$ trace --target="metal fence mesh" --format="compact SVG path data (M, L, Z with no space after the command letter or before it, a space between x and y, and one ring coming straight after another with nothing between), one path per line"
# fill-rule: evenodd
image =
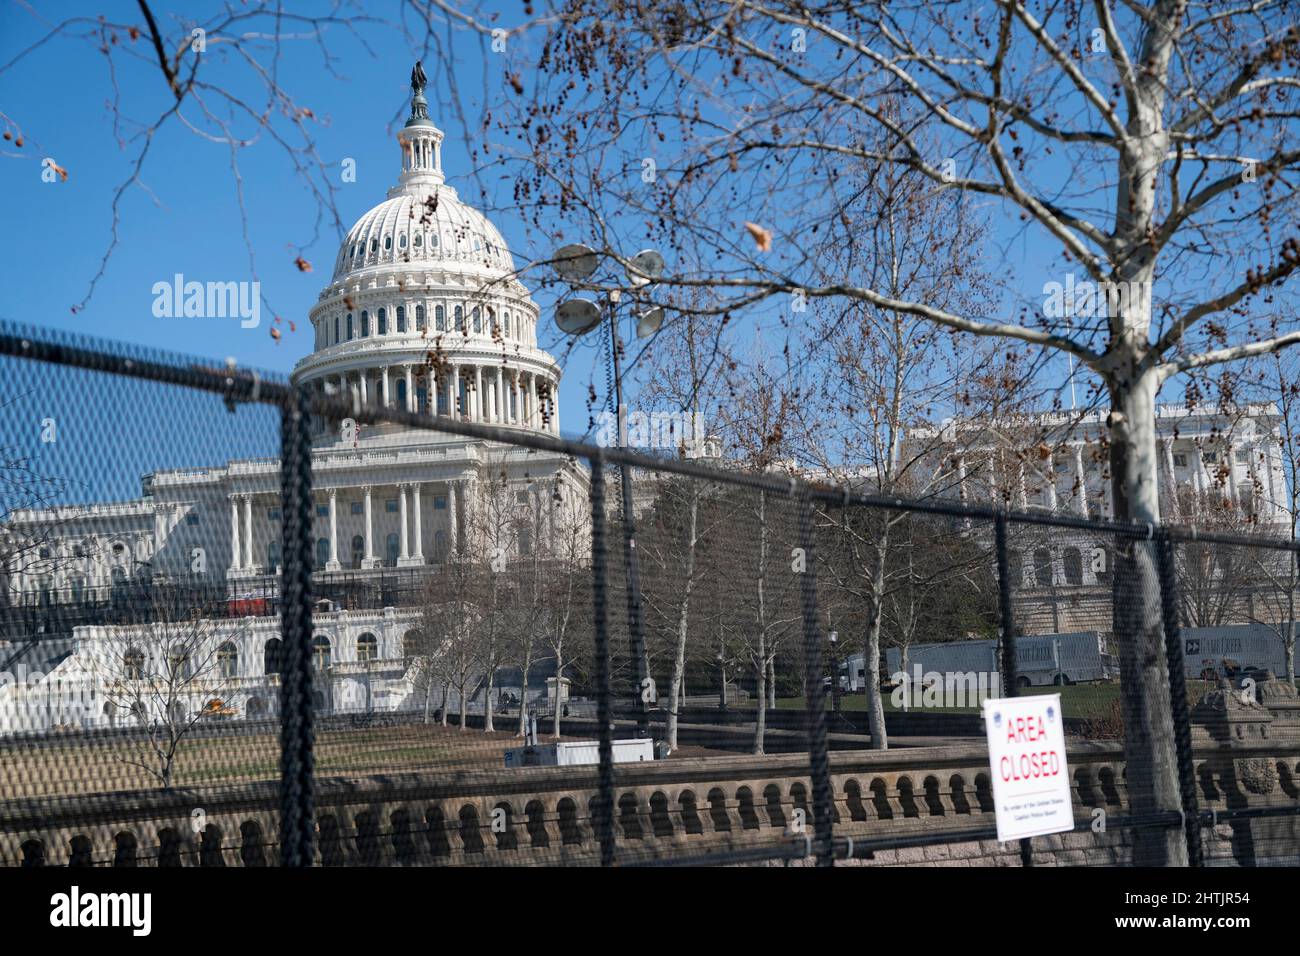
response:
M1300 860L1300 707L1293 680L1296 548L1248 522L1237 534L1111 525L1081 513L1030 514L948 500L895 500L692 460L654 460L466 420L467 391L441 416L404 412L406 388L443 395L446 370L431 366L369 393L304 389L218 364L0 329L3 585L0 607L0 862L6 865L853 864L1293 864ZM1064 833L999 844L982 710L985 698L1059 693L1075 827Z

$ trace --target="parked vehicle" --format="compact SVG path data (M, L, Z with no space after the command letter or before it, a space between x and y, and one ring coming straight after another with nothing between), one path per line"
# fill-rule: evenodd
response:
M1184 644L1185 676L1211 681L1226 677L1237 681L1244 676L1253 676L1256 681L1262 680L1265 671L1272 670L1274 674L1285 674L1285 653L1278 627L1253 624L1198 628L1182 628L1181 633Z
M1109 680L1118 676L1118 663L1109 648L1109 634L1100 630L1057 634L1021 636L1016 642L1018 682L1022 686L1045 686ZM907 664L908 675L913 678L919 666L923 682L925 674L998 674L997 643L991 639L961 641L916 643L910 646ZM891 647L886 650L881 677L885 689L892 688L896 676L903 668L901 648ZM855 654L847 658L847 676L850 691L865 688L863 655Z

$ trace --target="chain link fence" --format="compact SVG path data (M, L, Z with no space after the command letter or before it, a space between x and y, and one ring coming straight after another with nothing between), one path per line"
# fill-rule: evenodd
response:
M896 499L685 456L659 459L474 420L487 396L447 393L447 370L434 364L368 393L327 391L209 362L0 327L3 589L0 611L0 865L976 865L1259 865L1300 863L1300 707L1294 683L1296 544L1259 521L1245 534L1198 534L1185 527L1118 526L1080 513L1013 511L952 498ZM983 700L1058 693L1074 829L1010 843L998 842ZM453 416L414 413L403 389L448 396Z

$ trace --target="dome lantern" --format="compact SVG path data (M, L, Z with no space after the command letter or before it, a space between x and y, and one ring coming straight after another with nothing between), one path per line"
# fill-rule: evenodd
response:
M411 115L397 136L402 152L402 171L399 177L399 184L389 194L417 194L442 184L445 180L441 164L441 148L443 133L429 119L424 90L428 80L418 60L411 74L412 106Z

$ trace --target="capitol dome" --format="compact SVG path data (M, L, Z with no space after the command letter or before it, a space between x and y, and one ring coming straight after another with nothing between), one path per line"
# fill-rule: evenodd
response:
M561 371L552 357L537 347L536 332L539 310L515 274L512 256L499 230L480 212L462 201L444 178L441 153L443 134L429 118L421 80L413 79L412 114L397 135L401 156L400 174L385 200L361 216L349 230L337 254L330 280L309 315L314 334L314 351L295 366L294 381L352 391L361 402L487 423L559 432L556 396Z

